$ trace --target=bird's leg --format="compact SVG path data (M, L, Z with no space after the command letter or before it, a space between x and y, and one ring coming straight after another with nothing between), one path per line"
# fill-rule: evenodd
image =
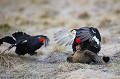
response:
M12 45L5 50L1 53L0 54L4 54L7 50L8 51L15 46L14 44Z

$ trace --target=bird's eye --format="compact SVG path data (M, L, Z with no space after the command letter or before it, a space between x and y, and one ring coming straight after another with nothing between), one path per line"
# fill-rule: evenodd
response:
M39 42L43 43L44 42L44 38L39 38Z
M82 41L78 38L76 38L76 43L80 43Z

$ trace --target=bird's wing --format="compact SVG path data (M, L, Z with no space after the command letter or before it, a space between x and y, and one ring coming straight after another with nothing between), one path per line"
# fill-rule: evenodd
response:
M26 39L20 39L22 40L18 40L15 44L16 45L18 45L23 44L21 45L27 44L28 40Z
M12 35L16 40L20 40L30 36L31 35L29 35L24 32L16 31L18 32L13 33Z
M11 44L13 44L17 41L14 39L15 38L10 36L6 36L0 39L0 45L4 42Z
M90 29L88 28L90 27L83 27L79 29L77 29L76 33L76 37L78 37L81 41L82 42L83 42L89 39L91 41L93 37L93 36Z
M56 40L58 44L68 46L66 45L71 45L73 42L75 38L76 33L71 32L69 29L65 29L58 32L59 33L54 34L55 42Z
M47 36L41 35L39 36L43 38L44 38L44 43L45 47L49 45L50 40Z

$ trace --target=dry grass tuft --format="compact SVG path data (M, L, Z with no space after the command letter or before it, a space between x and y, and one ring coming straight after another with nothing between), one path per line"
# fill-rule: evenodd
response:
M56 18L57 22L57 24L61 24L59 25L63 26L67 23L67 19L63 18Z
M16 16L14 20L15 20L15 23L22 26L27 25L31 23L32 23L32 22L25 18L21 16Z
M13 65L9 60L9 56L2 53L0 55L0 62L1 66L2 66L6 68L12 68L13 66Z
M113 3L118 3L120 1L118 0L112 0Z
M24 7L20 6L18 9L19 12L22 12L26 9Z
M120 77L117 77L115 76L110 79L120 79Z
M82 12L84 13L80 13L78 16L78 18L82 19L86 19L90 18L90 14L87 12Z
M108 40L107 37L103 36L102 38L102 42L103 44L107 43Z
M54 19L55 17L58 13L58 11L54 10L47 10L49 11L45 11L39 14L41 15L37 16L41 19L46 19L50 18Z
M120 30L119 29L117 33L116 31L116 34L120 34Z
M58 52L65 50L65 48L58 44L56 44L51 51L51 53Z
M13 68L15 63L20 61L20 59L18 58L12 57L8 54L2 53L0 50L0 66L4 67L6 70L6 68L9 69Z
M49 3L49 0L32 0L32 3L36 5L44 5Z
M79 23L77 22L71 22L69 25L70 28L76 28L80 27Z
M102 19L98 25L99 29L100 28L110 27L111 25L111 20L105 17L103 18Z
M118 15L120 14L120 9L117 9L113 12Z
M4 24L0 24L0 30L5 31L7 31L11 28L9 24L5 23Z
M117 26L116 30L116 34L120 34L120 25L118 26ZM119 40L118 42L120 42Z

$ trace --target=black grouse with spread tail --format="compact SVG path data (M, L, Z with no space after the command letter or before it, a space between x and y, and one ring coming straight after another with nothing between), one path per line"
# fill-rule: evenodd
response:
M4 43L2 42L5 42L11 44L11 46L6 50L10 50L12 47L16 47L15 53L19 55L24 55L28 53L28 54L33 55L38 53L36 52L35 51L41 47L43 45L47 46L49 42L49 38L47 36L41 35L31 36L27 34L24 32L16 32L11 35L13 36L6 36L0 39L0 45ZM5 49L4 53L6 51Z

